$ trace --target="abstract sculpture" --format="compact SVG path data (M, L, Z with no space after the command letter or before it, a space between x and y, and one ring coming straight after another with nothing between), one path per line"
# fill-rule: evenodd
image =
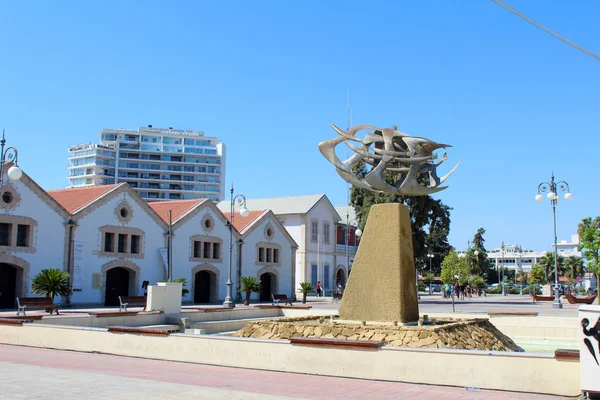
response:
M358 125L351 128L347 132L332 124L333 128L339 133L339 137L319 143L318 147L323 156L335 166L338 173L344 180L357 187L378 192L383 192L400 195L417 196L426 195L443 190L448 186L440 186L457 168L458 164L447 174L440 178L437 174L437 167L447 159L446 154L436 163L437 155L434 151L441 148L453 147L449 145L436 143L424 138L410 136L395 129L387 128L382 129L374 126L366 125ZM336 146L344 142L355 154L346 160L342 162L335 153ZM357 176L351 168L362 161L372 167L364 178ZM386 182L385 171L397 174L393 184ZM366 133L363 140L355 136L360 130L373 130L373 133ZM423 179L428 174L428 182L421 183ZM360 147L355 146L352 142L361 143Z

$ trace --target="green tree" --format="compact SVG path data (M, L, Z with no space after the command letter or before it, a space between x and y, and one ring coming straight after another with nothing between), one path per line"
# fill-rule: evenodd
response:
M586 218L578 225L578 233L582 227L582 232L580 239L579 249L583 252L587 262L587 269L596 275L597 282L600 282L600 217L596 217L593 221L591 218ZM598 305L600 303L600 294L597 298Z
M467 261L464 257L458 257L456 252L452 251L445 257L442 263L442 269L440 277L443 283L449 283L457 281L461 283L467 282L468 280L470 270Z
M452 248L449 244L447 239L450 229L450 207L435 199L430 196L402 196L391 194L375 192L353 186L351 190L351 202L363 228L367 220L371 205L389 203L400 203L405 205L409 208L411 219L411 225L413 237L413 250L416 264L420 266L421 270L428 266L428 261L426 256L429 252L435 255L434 261L443 259ZM360 162L352 168L357 176L364 177L370 171L364 162ZM386 180L392 185L395 180L395 174L386 170ZM417 178L422 182L427 182L429 178L426 173Z
M530 273L530 277L529 282L533 284L546 284L548 280L547 279L547 275L544 267L540 265L537 264L532 266Z
M63 270L57 269L44 269L32 279L32 289L33 293L48 297L54 300L55 296L60 295L58 296L65 297L71 293L69 286L69 274Z
M545 272L547 282L551 281L554 282L554 252L547 252L539 261L539 265L543 267ZM564 276L565 272L564 267L564 258L559 254L557 260L558 272L558 276Z
M577 277L583 275L583 258L576 256L568 256L564 261L564 267L567 272L567 276L572 280L576 280Z
M301 283L300 284L300 290L303 295L303 298L302 303L306 303L307 294L312 292L316 290L315 289L311 282L303 282Z
M254 277L241 277L240 279L241 287L239 291L241 293L245 293L245 298L244 305L249 305L252 292L260 292L261 288L261 284L258 278Z
M479 275L474 275L469 278L469 282L473 288L478 289L480 289L484 287L485 285L484 278Z
M482 227L480 227L475 234L472 241L472 246L486 252L485 245L484 246L485 240L483 236L485 234L486 230Z

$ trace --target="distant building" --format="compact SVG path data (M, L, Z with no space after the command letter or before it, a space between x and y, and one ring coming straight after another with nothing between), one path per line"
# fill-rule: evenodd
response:
M202 131L154 128L149 125L136 130L118 129L104 129L100 132L101 144L92 143L70 146L69 151L69 187L78 187L113 184L127 182L145 200L181 200L203 198L218 201L224 198L225 166L225 145L215 137L205 137Z
M523 248L514 244L505 244L503 248L501 247L490 250L487 252L488 261L496 268L500 267L517 270L521 267L524 272L529 272L532 266L538 264L541 258L545 256L548 251L553 252L554 243L552 243L552 249L545 251L537 251ZM557 243L558 252L559 256L565 257L573 256L582 257L582 253L578 251L579 239L578 235L572 235L570 242L563 240ZM465 251L459 251L459 256L465 255Z

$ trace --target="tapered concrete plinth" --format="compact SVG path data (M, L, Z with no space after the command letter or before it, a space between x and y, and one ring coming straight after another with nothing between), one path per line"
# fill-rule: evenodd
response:
M371 208L367 222L340 305L339 314L342 319L348 320L418 322L418 304L410 217L408 208L401 203L375 205Z

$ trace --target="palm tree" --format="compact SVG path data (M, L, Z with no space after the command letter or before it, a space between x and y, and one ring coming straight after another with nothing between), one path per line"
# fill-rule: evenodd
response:
M302 302L304 305L306 302L307 294L314 291L315 289L311 282L304 282L302 283L300 283L300 289L303 295L303 299Z
M241 287L239 291L246 294L244 305L249 306L250 302L251 292L261 292L261 284L257 277L241 277L240 279Z
M565 269L566 269L570 278L574 280L579 276L583 275L583 258L576 256L569 256L564 262Z
M546 282L550 280L550 276L554 273L554 253L548 252L540 259L538 264L544 268L546 278ZM558 275L559 277L564 275L564 257L558 255L557 261L558 271Z
M33 278L32 285L32 292L52 299L57 295L64 297L71 293L68 282L69 274L62 270L58 269L43 269L40 273Z
M586 229L590 227L593 227L597 229L600 229L600 216L598 216L593 219L590 217L583 218L578 225L577 229L577 233L580 239L580 241Z

